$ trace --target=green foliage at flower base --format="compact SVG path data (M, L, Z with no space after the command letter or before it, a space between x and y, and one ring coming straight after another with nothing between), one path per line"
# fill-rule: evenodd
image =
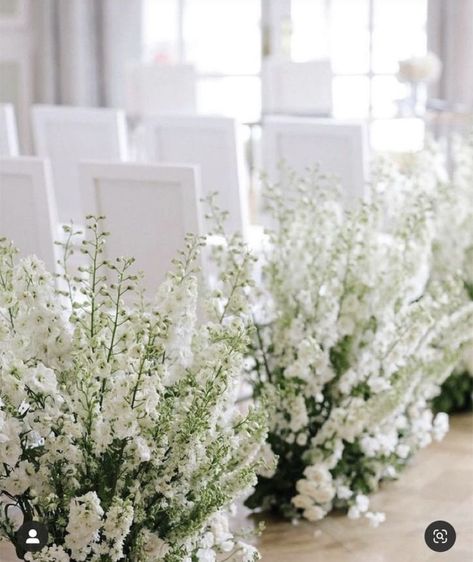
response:
M465 412L473 412L473 377L468 371L454 373L442 384L440 393L433 401L433 409L437 412L445 412L451 414Z

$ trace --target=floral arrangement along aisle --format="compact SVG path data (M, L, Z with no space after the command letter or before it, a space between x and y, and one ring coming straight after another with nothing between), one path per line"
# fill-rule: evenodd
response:
M453 167L452 180L448 182L442 207L438 209L437 216L439 225L437 238L434 247L433 278L444 278L450 271L457 271L463 279L465 300L473 300L473 132L466 138L458 137L454 139L453 148ZM473 410L473 345L466 350L461 362L454 373L448 378L442 386L441 393L434 399L434 406L437 410L452 411Z
M433 244L432 263L430 275L433 281L448 277L454 272L464 280L464 300L473 299L473 133L466 137L459 136L453 137L452 150L452 174L448 173L444 152L437 143L430 138L423 150L406 155L400 159L385 159L384 164L389 167L391 176L396 173L401 177L408 177L425 186L429 185L431 190L436 193L435 204L436 235ZM445 380L433 402L433 410L452 413L473 410L473 348L467 348L455 371Z
M438 232L434 250L434 277L446 276L450 271L458 271L464 280L466 294L473 300L473 131L467 138L461 137L454 137L452 152L452 161L453 170L442 202L437 214Z
M453 277L431 285L427 294L425 288L431 254L434 195L430 185L418 185L399 174L394 178L380 170L374 181L373 200L350 212L342 209L341 196L331 180L315 172L302 179L287 172L278 185L267 187L266 199L275 227L270 231L262 277L261 304L255 316L257 335L250 369L256 396L264 396L275 404L271 416L267 455L275 454L279 459L276 471L263 473L247 505L276 510L287 517L318 521L334 508L347 509L349 518L366 517L375 526L384 520L384 514L370 511L368 494L376 489L382 479L394 478L419 448L443 437L449 426L446 414L433 415L429 401L457 363L468 338L473 338L473 304L464 304L462 281ZM395 186L396 197L390 197Z
M185 249L151 304L139 293L139 279L130 273L133 260L121 258L111 263L102 258L107 235L101 231L100 221L90 220L89 235L81 250L89 260L80 277L72 278L66 273L73 232L65 245L65 291L58 295L54 279L34 257L16 260L14 248L5 240L0 245L0 489L1 493L0 538L16 543L15 531L23 519L42 522L49 530L49 546L34 554L26 554L26 559L47 562L77 561L208 562L218 560L250 562L259 558L258 551L230 532L226 508L255 482L255 471L261 463L260 450L266 436L265 414L254 407L242 414L236 404L241 369L249 338L247 296L251 258L236 236L219 254L220 277L214 290L206 296L207 321L197 322L204 313L198 305L199 292L195 264L203 242L188 237Z
M436 192L435 205L435 226L436 234L433 242L432 263L430 275L432 280L445 279L454 272L464 281L464 301L473 300L473 131L468 137L458 136L452 138L452 173L448 173L444 154L437 143L430 140L422 151L411 154L399 163L391 162L391 166L401 174L430 187ZM433 405L435 411L455 412L473 410L473 348L467 348L461 361L454 371L442 385L439 395L434 398Z

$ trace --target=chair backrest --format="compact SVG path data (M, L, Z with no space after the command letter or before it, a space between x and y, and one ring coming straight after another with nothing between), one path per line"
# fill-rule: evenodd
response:
M34 254L44 261L49 271L54 272L56 268L56 255L54 241L57 236L57 229L58 225L53 191L49 166L48 162L42 159L33 157L18 157L8 158L0 158L0 236L12 240L22 256Z
M319 116L330 116L332 112L332 71L330 59L321 59L298 63L299 62L284 61L268 59L263 62L262 69L263 114L285 114Z
M118 256L134 257L136 260L134 270L145 272L144 289L154 292L171 267L171 260L177 257L178 251L183 249L185 244L184 239L187 233L200 234L200 191L198 171L195 167L142 164L114 164L95 162L80 163L82 195L86 213L96 216L105 215L105 227L111 234L106 247L106 255L111 259Z
M78 166L80 161L94 159L118 161L127 159L127 142L126 121L124 112L114 109L43 106L33 106L33 127L36 152L39 156L48 157L51 161L59 220L67 224L72 220L77 223L84 219L80 195Z
M239 231L246 235L248 218L248 196L243 165L243 147L236 123L233 119L222 117L196 117L160 117L145 119L143 123L143 153L148 161L175 163L183 163L200 166L202 183L202 196L206 197L213 192L218 192L218 205L229 214L226 224L228 233ZM207 232L211 225L205 224L204 228Z
M283 118L264 119L262 134L263 156L263 167L270 179L277 180L279 166L283 162L298 173L303 173L309 168L320 165L321 172L333 174L340 179L346 203L350 205L357 199L364 196L368 170L368 147L365 124L361 122L340 121L329 119Z
M9 104L0 104L0 156L19 156L19 147L16 120L13 105Z
M196 78L194 66L187 64L136 64L128 67L127 78L127 99L126 108L129 113L141 116L162 114L181 115L187 115L196 113Z

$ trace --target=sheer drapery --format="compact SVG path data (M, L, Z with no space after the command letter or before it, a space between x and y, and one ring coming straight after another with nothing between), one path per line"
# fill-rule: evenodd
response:
M104 105L111 106L122 105L124 101L124 87L126 67L128 63L139 59L141 48L141 0L43 0L39 2L32 2L32 12L34 36L35 76L35 102L80 105Z
M454 107L461 109L473 110L473 62L472 58L473 48L473 0L429 0L428 30L429 40L429 49L437 54L443 62L443 71L440 81L432 90L433 95L445 100Z

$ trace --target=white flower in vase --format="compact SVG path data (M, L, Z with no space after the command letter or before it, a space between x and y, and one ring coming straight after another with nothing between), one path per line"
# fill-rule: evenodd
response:
M409 100L410 109L414 115L419 114L425 107L425 99L423 109L419 108L420 97L423 92L425 97L425 88L427 84L437 81L441 75L442 67L442 63L438 56L430 52L422 56L415 56L399 61L399 70L397 76L400 82L408 83L410 87L411 93Z

